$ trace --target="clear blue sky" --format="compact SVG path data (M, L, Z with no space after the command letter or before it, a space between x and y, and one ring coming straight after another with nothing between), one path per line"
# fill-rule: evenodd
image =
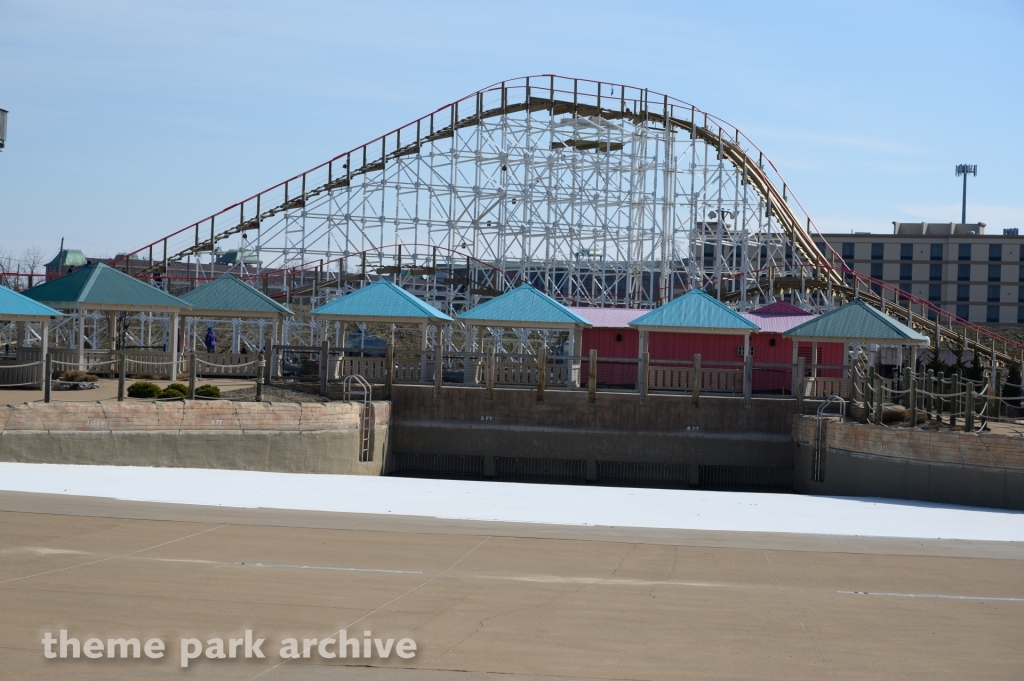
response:
M822 231L891 231L891 221L959 221L960 181L953 175L956 163L979 164L969 188L968 221L986 221L992 229L1024 226L1024 1L940 2L481 2L75 2L0 0L0 108L10 109L8 146L0 155L0 249L19 253L32 244L52 256L64 235L68 246L99 256L138 247L495 81L538 72L612 81L663 91L722 117L745 132L772 158Z

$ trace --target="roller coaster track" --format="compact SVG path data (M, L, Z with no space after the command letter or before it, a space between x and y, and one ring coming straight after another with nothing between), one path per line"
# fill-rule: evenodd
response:
M525 98L512 102L505 82L495 84L436 110L426 116L227 208L217 213L122 256L111 265L133 256L148 255L148 267L132 274L147 276L167 274L168 265L214 251L218 243L238 233L259 232L264 222L291 211L302 211L313 198L350 187L355 179L379 173L395 160L421 153L423 146L455 136L457 131L482 125L487 120L522 112L548 112L550 116L597 117L606 121L626 120L637 126L654 126L680 131L712 148L740 174L742 184L752 189L764 202L769 221L774 218L792 249L794 265L787 276L771 280L778 287L826 294L831 304L857 296L877 307L884 307L883 296L871 291L872 281L860 274L856 278L867 290L849 285L844 276L844 262L827 242L822 253L811 236L817 229L775 167L739 129L695 107L648 90L573 79L573 91L555 89L555 76L544 75L525 79ZM962 340L973 352L992 353L1002 362L1020 362L1024 347L951 315L942 309L934 314L950 323L946 336ZM921 315L906 308L906 323L939 339L944 331L924 313L931 303L914 299L922 309ZM583 151L609 152L611 142L571 139L551 145ZM310 270L314 265L303 263L274 271L274 277ZM597 95L588 99L577 95L582 83L596 87ZM194 232L191 244L168 251L172 239L180 240ZM765 291L756 277L740 291ZM618 88L621 96L602 99L603 87ZM494 99L500 92L500 105L485 108L485 95ZM723 299L737 298L745 293L735 290L724 294ZM791 202L806 216L806 221L799 217ZM954 324L963 328L963 333L951 332ZM447 119L444 125L437 126L438 119ZM483 294L497 292L483 288Z

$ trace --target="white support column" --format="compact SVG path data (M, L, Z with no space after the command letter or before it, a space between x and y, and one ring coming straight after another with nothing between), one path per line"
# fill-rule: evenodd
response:
M85 370L85 357L84 352L85 330L85 311L81 307L78 311L77 326L78 331L77 332L78 368L81 372Z
M179 315L177 311L170 312L169 344L171 351L171 364L169 374L170 381L175 381L177 378L178 358L179 354L178 339Z
M583 328L577 327L570 333L570 344L569 353L571 357L580 358L571 360L571 385L574 387L580 387L581 383L582 341Z
M811 361L812 367L812 378L817 378L818 374L818 342L813 340L812 345L812 357Z
M236 318L232 320L232 347L231 352L234 354L238 354L240 350L240 320Z
M116 350L117 336L116 330L117 318L117 311L108 311L107 315L108 323L108 333L109 337L108 342L108 346L111 351Z

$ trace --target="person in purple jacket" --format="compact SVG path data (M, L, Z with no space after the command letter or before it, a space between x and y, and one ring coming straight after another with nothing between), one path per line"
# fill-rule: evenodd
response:
M217 337L211 325L207 330L204 341L208 353L216 353Z

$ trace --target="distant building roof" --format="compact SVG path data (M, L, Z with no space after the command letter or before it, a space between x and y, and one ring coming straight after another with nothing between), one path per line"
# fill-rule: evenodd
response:
M636 319L630 323L630 327L655 331L696 332L728 334L742 334L757 331L759 327L753 322L700 289L693 289L687 293Z
M740 314L757 325L762 333L783 333L794 327L806 322L815 315L784 301L779 301L764 306L751 312L741 312Z
M57 316L63 316L60 312L6 287L0 285L0 320L9 321L39 321Z
M536 289L528 284L523 284L516 288L458 315L457 319L471 325L529 329L587 327L593 326L590 321Z
M87 259L81 250L66 249L61 251L49 262L44 266L50 268L67 267L78 267L86 265Z
M372 284L343 296L312 310L311 314L338 319L353 321L373 321L385 323L397 323L452 322L451 318L425 302L386 279L380 279Z
M771 315L799 315L808 316L813 314L793 304L783 301L778 301L763 306L750 313L760 316Z
M251 317L266 318L293 314L290 310L231 274L223 274L215 280L178 297L192 306L191 315L201 316L205 315L216 316Z
M164 310L189 308L188 303L104 264L95 264L74 271L64 276L27 290L23 295L60 309L113 310L117 309L144 310L160 309Z
M594 328L628 328L630 322L650 311L649 310L629 308L593 308L571 307L570 311L579 316L590 321Z
M845 304L791 329L784 334L789 337L807 340L820 340L838 342L871 343L905 345L926 345L930 342L928 338L858 299Z

